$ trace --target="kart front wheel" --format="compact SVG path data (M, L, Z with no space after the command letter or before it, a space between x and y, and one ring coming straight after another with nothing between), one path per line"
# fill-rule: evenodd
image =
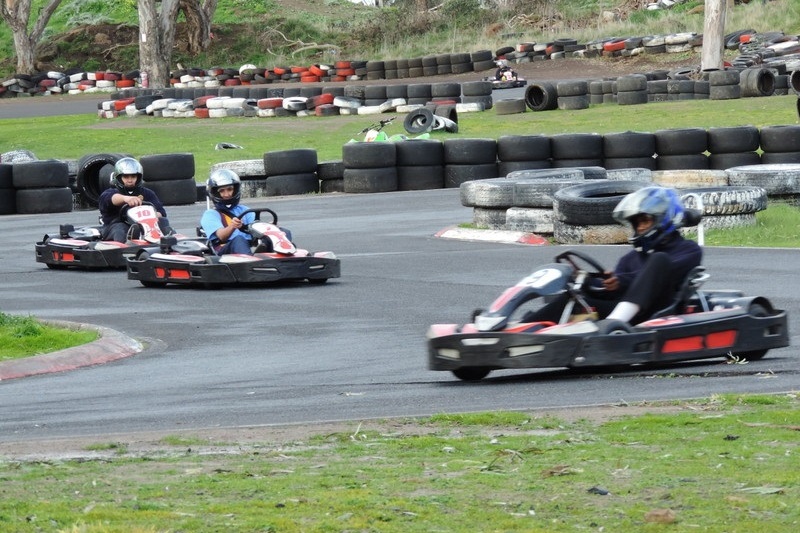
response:
M463 367L458 369L452 370L452 373L458 378L464 381L479 381L488 375L491 370L485 367Z
M753 317L757 318L770 316L771 314L767 308L762 305L757 303L754 303L749 306L748 314ZM762 359L768 351L766 348L761 350L753 350L755 351L736 353L735 355L746 360L753 361Z

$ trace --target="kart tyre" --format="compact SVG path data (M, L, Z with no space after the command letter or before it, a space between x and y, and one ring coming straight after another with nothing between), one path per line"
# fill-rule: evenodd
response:
M16 190L12 188L0 188L0 215L16 214Z
M626 132L606 134L602 136L602 153L604 158L632 158L647 157L652 158L656 151L655 136L651 133L644 132L626 131Z
M397 168L393 166L391 167L375 168L345 168L343 178L344 192L349 193L372 193L396 191L398 186Z
M299 173L297 174L290 174L269 176L266 180L266 196L283 196L309 194L319 192L319 180L316 173Z
M454 376L463 381L479 381L489 375L491 369L484 367L463 367L458 369L452 370Z
M99 174L101 169L106 165L113 165L123 157L123 154L102 153L100 154L91 154L83 156L78 162L78 168L76 178L76 187L80 195L85 202L92 206L97 206L100 194L111 185L105 180L101 182Z
M524 180L514 183L512 206L519 207L548 208L552 209L554 200L554 196L557 191L565 187L573 185L585 181L581 171L576 171L576 175L572 178L551 180L547 179Z
M433 127L435 122L432 111L426 108L420 108L407 114L404 120L404 127L407 132L413 134L418 134L430 131Z
M589 226L583 225L573 225L558 220L554 218L553 225L553 238L557 243L574 245L581 244L624 244L628 242L629 234L629 230L619 224L593 225Z
M322 181L337 179L343 179L344 165L343 160L332 160L328 161L319 162L317 168L317 176Z
M296 149L284 150L267 152L263 154L264 168L264 172L266 176L270 176L290 174L299 174L316 172L318 164L318 158L316 150L312 149L302 149Z
M445 165L444 169L445 179L445 187L448 188L460 187L462 183L474 180L482 180L496 178L498 177L497 165L494 163L482 164Z
M517 114L526 112L526 102L522 99L500 99L493 104L497 115L504 115Z
M660 155L656 158L656 165L658 170L701 170L711 168L707 154L700 153L698 154Z
M397 166L440 166L444 164L444 149L443 144L440 140L426 139L410 139L396 144L396 160Z
M649 185L645 182L605 180L591 180L586 182L573 185L558 190L554 195L554 209L556 219L565 223L579 226L610 225L617 223L611 216L614 208L624 196Z
M498 230L504 230L507 220L507 209L503 208L491 208L475 207L473 210L473 222L477 227Z
M386 167L394 167L396 164L396 144L388 142L351 142L343 145L342 150L342 157L345 169L368 169Z
M656 140L656 152L659 156L666 155L676 155L701 154L707 150L708 146L707 130L700 128L684 128L678 129L659 130L654 133Z
M151 183L145 182L145 186L153 190L165 206L174 205L190 205L195 203L197 198L197 192L196 188L197 184L193 178L185 178L183 179L160 181Z
M505 229L512 231L519 231L530 232L538 234L552 234L554 230L553 221L553 212L552 208L516 207L507 208Z
M474 165L495 164L497 157L497 141L494 139L476 138L463 138L459 139L448 139L443 142L444 148L444 162L448 165Z
M735 126L733 127L722 127L710 128L707 130L708 146L708 151L712 154L722 154L746 152L754 152L758 150L760 145L760 134L758 128L754 126Z
M558 105L558 96L556 86L551 83L542 82L528 85L525 92L525 101L528 107L533 111L544 111L557 109Z
M596 327L597 325L599 335L623 335L633 332L633 328L626 322L620 320L604 319L596 322Z
M709 169L724 170L734 167L752 165L759 165L763 162L761 156L756 152L744 152L740 153L725 153L715 154L713 153L709 155Z
M174 153L170 154L159 154L142 156L139 160L142 166L144 179L150 183L158 181L175 181L185 179L193 179L195 174L195 161L193 153Z
M748 309L748 314L753 317L757 317L757 318L770 316L772 314L764 305L757 303L751 303ZM746 352L735 353L734 355L747 360L754 361L762 359L768 351L766 348L761 350L757 350Z
M506 208L514 206L514 181L503 178L477 180L465 182L460 185L460 193L461 205L469 207Z
M551 156L551 146L549 137L542 135L504 135L497 139L497 155L500 162L519 161L547 161Z
M681 195L695 194L699 196L703 207L703 216L728 215L754 213L765 210L768 204L767 192L761 187L728 186L726 187L714 187L686 189L680 191ZM697 207L695 197L689 196L683 201L687 207Z
M397 165L397 173L398 185L397 190L401 191L420 190L438 189L444 187L444 167L441 165L419 166L401 166Z
M71 189L68 187L60 188L22 189L16 190L16 212L20 214L33 214L52 213L71 212L73 208L73 198Z
M68 187L69 183L69 174L67 164L61 161L52 159L53 160L42 160L14 163L12 171L12 182L15 189L29 189L52 188Z
M551 152L553 160L596 159L602 159L603 155L603 136L592 133L578 133L574 134L559 134L551 136Z

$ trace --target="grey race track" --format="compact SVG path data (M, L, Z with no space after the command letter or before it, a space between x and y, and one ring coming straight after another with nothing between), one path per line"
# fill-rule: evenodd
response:
M541 247L448 240L433 237L442 228L471 220L471 210L460 205L457 189L362 195L328 195L249 201L250 207L271 206L302 248L334 250L342 260L342 277L323 286L306 285L208 290L182 288L146 289L119 272L52 271L34 261L34 243L61 223L92 224L97 220L94 210L50 215L13 215L0 217L0 277L3 311L112 327L150 345L140 354L108 364L0 383L0 441L131 432L281 424L503 409L531 409L708 396L716 393L800 391L800 379L795 347L772 351L761 361L739 366L718 361L612 374L573 373L560 370L497 372L478 384L458 382L451 374L426 370L425 331L432 322L465 322L474 308L486 305L504 289L540 264L550 262L559 250L552 246ZM706 287L743 289L747 294L762 294L789 311L792 343L797 346L800 292L795 279L800 250L753 250L707 249L705 263L712 276ZM204 206L169 207L173 227L191 234ZM625 247L580 247L610 267Z

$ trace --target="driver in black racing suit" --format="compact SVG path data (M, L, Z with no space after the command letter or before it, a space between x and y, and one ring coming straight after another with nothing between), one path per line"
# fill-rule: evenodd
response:
M702 258L702 250L696 242L684 238L678 230L685 215L685 211L678 195L673 189L658 187L646 187L626 196L614 209L613 216L620 223L631 226L633 234L629 241L635 248L619 259L614 271L607 271L604 278L590 280L596 283L584 291L587 303L597 311L599 318L626 322L634 325L648 319L656 312L668 306L672 301L678 288L693 268L700 265ZM540 309L528 313L521 319L525 322L550 321L558 323L569 298L569 294L565 294Z

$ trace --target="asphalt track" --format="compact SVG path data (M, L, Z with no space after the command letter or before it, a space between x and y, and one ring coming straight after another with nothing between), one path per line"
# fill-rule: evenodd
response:
M536 409L697 397L729 392L775 392L800 390L795 348L776 349L761 361L737 366L718 361L604 374L549 370L496 372L480 383L462 383L447 373L426 370L425 330L434 322L464 322L474 308L487 305L505 288L542 263L549 262L562 248L437 238L437 231L471 219L471 210L460 205L457 189L414 192L279 198L247 202L252 207L267 205L275 209L302 248L334 250L342 260L342 277L323 286L287 285L206 290L180 287L148 290L119 272L53 271L34 261L34 243L61 223L90 224L96 220L96 212L0 216L2 311L107 327L141 344L144 350L108 363L0 382L0 441L147 431L293 424L503 409ZM705 263L712 276L709 287L743 289L746 294L763 294L790 312L790 331L796 332L800 292L794 283L800 251L707 249ZM203 205L169 208L173 225L186 234L194 229ZM625 249L618 246L578 247L610 266Z

